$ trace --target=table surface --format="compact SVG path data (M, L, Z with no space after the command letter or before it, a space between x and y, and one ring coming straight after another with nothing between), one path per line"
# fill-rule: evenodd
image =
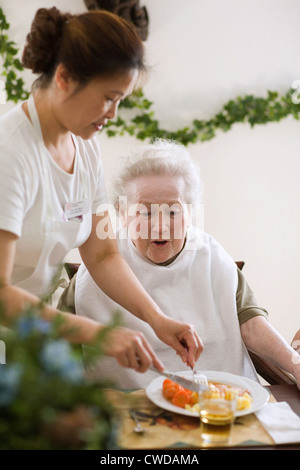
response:
M112 398L116 399L116 404L122 413L122 427L120 442L120 448L133 449L143 448L143 442L147 445L149 449L166 448L171 449L178 445L183 449L198 449L203 448L197 440L198 432L196 418L189 418L175 414L170 412L171 418L167 416L166 412L153 405L146 397L144 391L140 390L129 394L117 395L121 392L113 392ZM226 447L227 449L276 450L296 449L300 451L300 443L294 444L274 445L272 440L253 413L249 415L238 419L235 434L235 444ZM274 385L265 387L270 391L273 401L286 401L297 415L300 416L300 392L296 385ZM149 427L143 438L139 435L135 435L132 431L134 424L130 416L129 409L132 407L139 409L141 420L145 415L145 420L142 424ZM165 441L160 443L162 447L155 447L155 436L160 435ZM126 404L126 395L130 396L129 400ZM174 423L168 422L168 419L172 421L175 416ZM153 447L151 447L151 437L153 440ZM173 443L171 437L176 439ZM180 428L175 428L178 423ZM239 436L242 437L239 443ZM186 421L188 418L190 422Z
M284 401L288 402L290 406L296 414L300 417L300 392L297 387L296 385L274 385L266 387L272 394L278 402L280 401Z
M287 402L295 413L300 417L300 392L296 385L273 385L265 387L271 392L272 396L273 395L277 402L283 401ZM267 446L261 446L253 449L268 450L300 450L300 443L298 444L283 445Z

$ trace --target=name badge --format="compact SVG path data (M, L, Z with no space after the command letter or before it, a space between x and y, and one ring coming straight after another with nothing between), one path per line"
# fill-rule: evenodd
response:
M78 219L76 220L82 221L84 215L89 212L89 201L86 199L80 201L67 203L65 205L65 209L64 214L66 219L69 220Z

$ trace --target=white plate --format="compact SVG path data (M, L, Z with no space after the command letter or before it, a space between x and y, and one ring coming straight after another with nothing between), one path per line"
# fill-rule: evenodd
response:
M251 408L237 411L235 416L243 416L255 412L267 402L269 398L269 392L258 383L250 379L225 372L209 371L202 371L207 376L208 380L226 384L227 385L245 388L249 391L253 400ZM175 406L168 400L164 396L162 390L162 384L166 377L160 376L153 380L146 389L146 395L154 404L166 410L180 414L190 416L198 416L198 413ZM177 374L190 379L192 378L192 371L186 371L182 372L178 372Z

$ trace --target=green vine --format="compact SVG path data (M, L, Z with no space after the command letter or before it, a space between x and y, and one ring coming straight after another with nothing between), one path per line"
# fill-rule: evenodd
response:
M138 90L132 95L124 100L120 105L121 111L116 120L109 122L105 128L108 137L121 136L127 134L141 140L160 138L165 138L177 140L185 145L208 141L214 138L218 131L228 132L235 123L247 123L252 127L259 124L265 124L269 122L278 122L290 115L299 121L300 106L298 97L293 100L295 91L291 90L281 97L277 91L268 91L266 97L256 97L251 94L228 101L216 115L210 119L206 120L194 119L192 123L180 129L173 131L162 128L153 111L153 103L146 98L142 90ZM24 80L17 77L17 73L23 70L21 63L16 57L18 50L15 43L9 39L5 32L9 29L9 25L1 8L0 9L0 55L3 60L3 70L2 74L6 79L5 84L7 99L16 102L26 99L29 94L24 88ZM139 112L132 117L127 110L135 109Z
M292 98L295 93L291 88L285 95L281 96L275 91L268 91L265 98L248 95L228 101L219 112L212 118L208 120L201 120L195 119L191 125L182 128L176 131L172 131L161 128L159 123L152 110L153 103L146 99L141 90L137 91L133 96L126 99L122 104L122 108L131 108L135 107L144 111L129 120L120 116L114 121L109 122L107 132L108 136L112 137L118 135L128 134L142 140L148 139L163 138L174 139L186 145L210 140L216 136L217 131L229 131L235 123L248 123L252 127L259 124L265 124L269 122L277 122L290 115L299 121L300 108L298 99L293 102Z
M9 24L7 21L2 9L0 7L0 54L3 60L3 70L1 75L5 77L5 87L8 101L9 100L16 102L27 99L29 94L24 88L24 83L23 79L17 76L18 72L23 70L22 64L16 56L18 54L18 50L14 41L9 40L9 36L5 33L9 28Z

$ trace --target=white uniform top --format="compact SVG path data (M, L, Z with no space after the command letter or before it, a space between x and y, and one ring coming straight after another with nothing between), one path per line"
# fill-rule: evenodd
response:
M100 152L95 139L85 141L72 135L76 151L73 174L68 174L57 165L46 148L42 139L38 117L32 96L28 103L32 124L26 116L20 104L0 118L0 228L18 235L16 254L11 283L27 290L36 295L42 295L47 292L60 264L71 249L80 246L88 237L91 231L91 213L96 213L97 206L106 199ZM87 202L87 210L81 221L77 219L65 220L65 204L83 200Z
M196 328L204 344L204 349L195 368L202 370L213 370L229 372L258 380L257 375L241 336L236 305L236 293L238 281L236 264L215 239L192 226L188 231L185 248L173 262L166 266L159 266L141 256L129 238L118 239L119 250L146 290L157 303L165 314L175 319L193 324ZM76 313L99 321L106 324L112 319L114 312L122 312L124 326L143 332L166 368L175 372L187 369L173 349L172 349L159 340L149 325L135 317L107 297L97 286L82 263L77 274L75 293L75 305ZM115 359L107 357L100 360L96 367L89 368L89 373L92 377L111 378L116 385L125 388L138 388L147 386L156 375L151 371L144 374L120 367Z

